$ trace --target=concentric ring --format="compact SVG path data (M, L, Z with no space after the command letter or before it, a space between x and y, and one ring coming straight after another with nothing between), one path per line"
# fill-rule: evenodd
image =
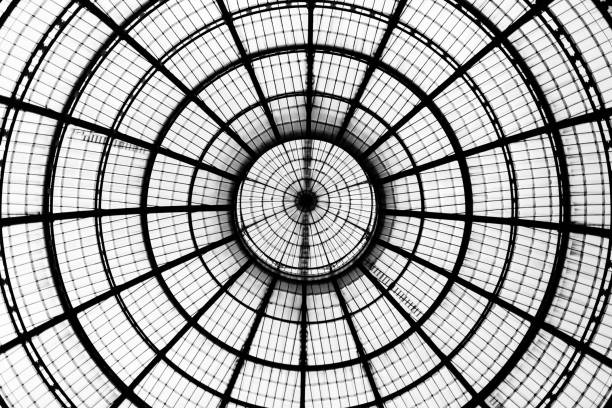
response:
M191 0L2 0L0 8L0 407L34 407L312 407L604 407L612 395L612 195L611 190L612 19L609 2L592 0L257 1Z

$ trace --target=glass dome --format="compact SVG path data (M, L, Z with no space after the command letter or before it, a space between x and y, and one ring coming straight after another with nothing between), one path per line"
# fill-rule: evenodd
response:
M0 292L0 407L468 407L605 407L612 396L611 218L612 64L612 6L605 0L259 1L255 0L1 0L0 5Z

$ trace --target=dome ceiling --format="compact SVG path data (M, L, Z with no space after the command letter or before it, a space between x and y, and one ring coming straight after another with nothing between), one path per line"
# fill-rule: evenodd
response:
M612 5L600 0L255 1L219 0L3 0L0 4L0 290L0 407L506 407L604 407L612 394L611 223Z

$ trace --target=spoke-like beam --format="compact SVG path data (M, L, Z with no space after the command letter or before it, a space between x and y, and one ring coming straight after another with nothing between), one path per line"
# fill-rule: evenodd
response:
M303 281L301 285L300 326L300 354L299 358L300 372L300 408L306 407L306 377L307 355L307 337L308 333L307 326L307 284L308 264L310 257L310 229L309 225L310 219L310 214L305 210L302 215L302 224L300 254L300 270ZM308 12L307 31L306 62L307 67L306 78L306 137L303 148L303 174L305 186L305 191L308 192L312 189L311 182L312 141L312 122L314 75L314 13L315 1L309 1L307 7Z
M58 212L45 215L41 214L33 214L18 216L0 218L0 227L30 223L50 221L68 220L89 218L96 217L122 216L142 214L183 213L231 211L231 205L219 205L202 204L198 205L162 206L120 208L98 209Z
M119 25L108 15L90 0L75 0L106 25L122 40L128 44L152 66L163 75L187 97L190 101L194 103L203 111L224 131L251 156L254 156L254 152L238 134L220 117L206 104L199 98L199 96L174 74L157 58L143 46L141 42L132 37L125 28Z
M147 150L152 151L217 175L233 181L237 181L237 176L207 164L201 162L193 158L174 151L134 137L88 121L70 116L53 110L48 108L22 101L21 100L0 95L0 103L11 107L18 110L32 113L52 119L56 120L65 124L75 126L86 129Z
M16 337L0 345L0 354L4 354L9 350L17 345L22 344L28 339L38 336L46 330L70 318L72 314L77 315L98 304L113 297L121 294L121 293L163 273L200 256L212 250L228 243L235 239L235 235L231 235L209 244L190 253L184 255L159 267L113 287L109 290L86 301L73 307L71 312L63 313L53 317L44 323L34 327L26 332L21 333Z
M517 218L501 217L477 215L471 215L452 213L435 212L412 210L403 210L385 209L382 214L394 216L401 216L442 220L449 220L469 222L473 222L524 227L582 234L608 238L612 237L612 231L610 228L590 226L582 224L557 222Z
M419 335L440 360L462 385L472 396L476 395L476 392L471 384L455 366L452 362L450 358L448 358L424 330L421 325L419 325L405 309L390 293L381 283L377 278L373 276L371 272L360 263L359 267L362 272L385 298L416 331ZM489 408L487 404L483 404L483 408Z
M342 140L355 113L358 106L375 70L383 64L382 59L382 54L386 48L389 39L397 24L406 4L406 0L399 0L396 4L393 14L390 17L388 23L375 52L368 60L368 64L360 83L355 94L349 104L349 108L344 117L339 129L332 137L332 143ZM325 161L331 151L327 151Z
M524 25L540 14L553 0L537 0L531 8L515 21L497 35L493 36L492 40L476 53L462 65L455 70L452 74L423 99L409 112L392 126L389 130L382 135L363 153L362 158L366 158L379 147L395 133L396 133L423 109L431 105L435 99L454 82L465 74L488 54L503 43Z
M526 140L530 138L562 130L571 127L608 119L612 116L612 107L603 109L572 117L528 130L465 150L462 156L468 157L479 154L498 148ZM452 154L436 160L384 177L380 179L381 184L387 183L409 176L433 169L439 166L451 163L458 159L457 155Z
M371 232L365 228L357 224L348 217L355 214L353 214L349 212L347 216L345 217L339 215L335 215L335 218L341 220L354 227L354 228L364 232L365 234L369 234ZM330 207L334 207L331 204ZM326 202L324 201L322 200L322 202Z
M198 321L236 281L251 265L251 261L248 261L240 267L238 271L233 274L208 300L168 342L162 349L155 351L155 357L141 371L128 386L130 392L134 392L139 383L145 378L158 363L164 359L166 355L191 328L195 327ZM122 393L111 405L111 408L118 408L127 397L126 393Z
M310 139L312 134L312 114L314 99L313 91L314 85L314 56L315 52L314 47L314 15L315 1L308 1L308 16L306 56L306 63L307 67L306 78L306 129L307 138Z
M562 340L571 346L577 349L601 363L612 368L612 359L600 352L591 348L587 342L575 338L549 323L545 322L537 322L537 317L530 314L512 303L501 298L465 279L459 276L453 276L449 271L395 245L378 238L377 243L386 248L454 282L494 304L501 307L524 320L530 323L538 323L541 329L550 334Z
M300 355L299 359L300 369L300 408L304 408L306 404L306 380L307 352L307 311L308 313L307 304L307 283L303 282L301 286L302 292L300 311Z
M225 408L230 401L232 392L245 361L244 355L249 353L251 347L261 321L269 304L277 282L277 277L274 276L268 286L255 315L247 337L241 349L241 355L238 359L231 376L224 394L224 396L218 408Z
M369 362L366 358L366 355L362 344L349 312L346 302L336 279L333 279L332 283L344 316L354 341L359 358L362 363L363 369L366 375L374 397L375 405L380 408L383 408L383 402L380 393L373 376Z
M345 115L342 123L334 139L335 140L341 140L345 133L366 89L368 84L371 79L374 72L381 62L383 53L386 48L391 35L395 29L406 4L406 0L398 0L393 13L390 17L388 23L370 63L368 65L358 88L349 106L349 108Z
M244 238L249 237L250 239L249 229L271 218L285 210L281 207L281 209L272 213L269 215L265 215L262 217L255 220L255 219L249 224L245 224L241 217L239 219L239 224L238 226L239 232ZM295 209L291 215L295 214L299 210ZM276 208L280 208L277 205ZM283 222L283 227L285 224ZM272 231L269 233L272 234Z
M217 0L216 3L220 10L223 19L230 32L236 47L237 47L242 64L246 69L253 85L258 98L271 127L273 133L278 141L281 141L281 136L277 126L273 115L268 103L266 103L266 97L263 92L260 82L255 73L251 60L244 47L243 43L238 34L234 21L223 0Z

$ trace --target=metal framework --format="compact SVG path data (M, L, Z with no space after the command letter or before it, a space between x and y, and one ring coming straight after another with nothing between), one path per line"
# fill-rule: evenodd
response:
M612 397L612 323L611 292L612 3L600 0L269 1L187 0L7 0L0 2L0 361L0 407L338 407L604 407Z

